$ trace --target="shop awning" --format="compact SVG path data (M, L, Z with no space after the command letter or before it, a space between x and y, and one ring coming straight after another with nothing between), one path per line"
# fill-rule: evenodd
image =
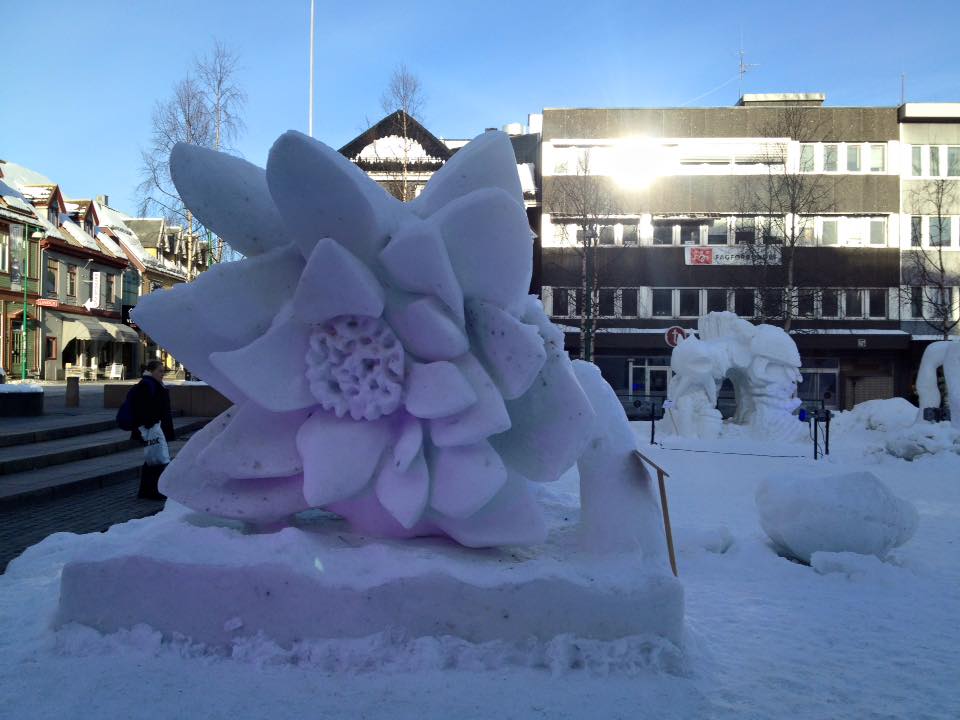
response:
M65 347L72 339L111 342L113 338L108 329L95 318L89 317L76 317L76 318L63 321L63 326L61 343Z
M111 336L113 341L123 343L135 343L139 341L139 336L137 332L130 327L122 323L101 320L99 321Z

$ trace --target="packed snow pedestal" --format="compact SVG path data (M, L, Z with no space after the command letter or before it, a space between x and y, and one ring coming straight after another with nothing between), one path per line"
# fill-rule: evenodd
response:
M755 325L729 312L711 312L698 320L698 337L688 337L678 344L671 355L671 369L675 375L668 391L668 405L665 415L667 429L681 436L711 439L719 435L723 419L716 406L718 390L724 379L729 379L734 387L737 404L733 422L748 427L755 437L794 441L807 432L793 413L800 404L795 391L800 378L800 357L795 342L780 328L769 325Z
M927 346L922 357L916 381L916 385L921 410L930 409L940 410L942 398L937 375L937 370L942 370L946 387L947 398L950 410L951 423L955 428L960 429L960 342L950 341L937 341Z
M777 548L785 555L809 563L814 552L844 553L848 552L884 558L890 550L907 542L914 535L918 520L917 511L910 503L895 496L874 474L867 472L855 472L842 474L813 477L804 475L769 478L760 485L755 496L762 528Z
M138 531L135 543L73 560L64 567L58 623L79 622L107 631L144 622L164 632L218 645L239 634L261 634L283 645L305 638L359 637L395 627L411 635L454 635L472 641L548 638L567 633L606 641L640 634L680 643L684 596L656 542L659 514L647 475L631 464L632 434L622 408L597 372L581 370L583 388L563 347L563 337L529 291L532 245L509 137L488 131L459 151L430 181L416 201L400 204L339 153L297 132L287 132L273 145L265 171L237 158L180 144L171 156L171 173L181 195L198 219L248 257L215 267L192 282L142 298L134 317L144 330L235 404L192 437L163 474L160 488L177 504ZM580 461L585 532L546 517L536 484L555 480Z

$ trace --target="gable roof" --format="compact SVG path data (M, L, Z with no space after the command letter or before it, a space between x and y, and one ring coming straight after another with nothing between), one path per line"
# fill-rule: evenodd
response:
M382 119L342 147L339 152L361 166L371 160L361 157L361 153L378 140L387 138L404 136L404 122L406 122L406 137L418 143L428 158L442 165L452 154L448 147L415 119L401 110L397 110ZM378 160L389 161L397 159L392 157L385 157Z
M161 218L133 218L122 221L137 237L143 248L156 248L161 247L161 234L164 228L164 220Z

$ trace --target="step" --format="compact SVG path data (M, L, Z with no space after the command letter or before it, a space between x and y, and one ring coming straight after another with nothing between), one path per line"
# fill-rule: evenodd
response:
M114 427L108 430L24 445L18 445L0 448L0 485L4 484L4 480L7 475L114 454L131 448L130 433ZM209 418L174 418L174 428L178 435L198 430L208 422ZM136 448L142 452L142 448Z
M55 498L127 481L138 477L143 463L143 448L133 448L105 456L12 474L0 478L0 509L16 506L26 502ZM175 457L188 438L174 440L169 445L171 457Z
M52 413L30 418L5 418L0 421L0 448L37 443L95 433L117 428L116 423L116 410L106 410L71 413L66 412ZM180 413L174 413L175 418Z

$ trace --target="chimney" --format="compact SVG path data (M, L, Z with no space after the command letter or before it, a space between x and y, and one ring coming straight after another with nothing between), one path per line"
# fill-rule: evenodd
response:
M105 206L109 206L109 196L105 194L100 195L96 196L96 202L100 204Z

